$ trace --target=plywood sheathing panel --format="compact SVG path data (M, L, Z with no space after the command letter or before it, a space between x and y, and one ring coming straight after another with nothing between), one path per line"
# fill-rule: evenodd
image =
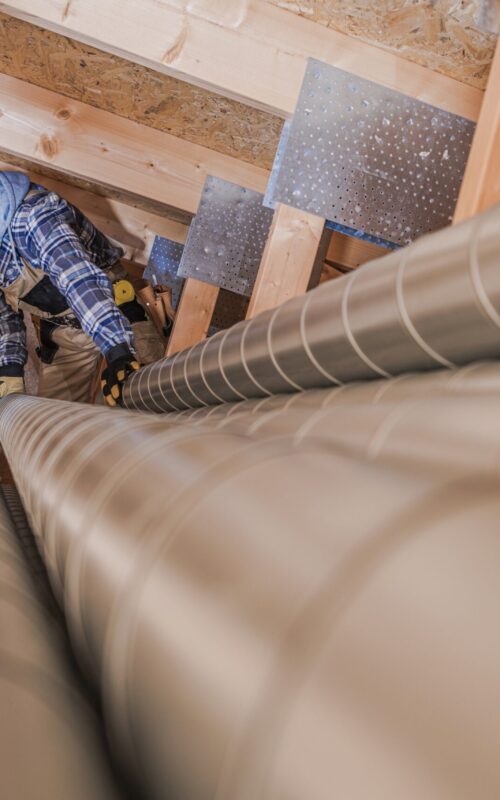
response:
M283 121L273 115L254 109L120 58L6 15L0 13L0 72L12 76L192 142L262 167L271 168Z
M493 56L496 39L494 35L480 30L476 24L477 16L481 0L266 0L271 4L298 14L318 23L392 51L412 61L423 65L475 87L484 88Z

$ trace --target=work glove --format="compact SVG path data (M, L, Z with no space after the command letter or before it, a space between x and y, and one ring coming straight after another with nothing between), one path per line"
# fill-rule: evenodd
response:
M8 395L16 393L21 394L25 392L25 387L23 377L15 376L0 376L0 398L6 397Z
M118 345L111 349L107 357L107 366L102 375L101 386L106 404L110 406L115 406L121 403L122 388L124 383L129 375L140 368L140 365L126 345Z

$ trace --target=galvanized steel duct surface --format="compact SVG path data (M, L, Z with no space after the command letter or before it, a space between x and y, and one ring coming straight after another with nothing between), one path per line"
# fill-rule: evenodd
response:
M193 348L145 368L130 378L123 394L126 408L159 412L209 405L400 374L409 371L448 367L500 356L500 204L491 210L467 222L421 238L407 248L373 261L346 277L328 283L271 311L221 332Z
M29 531L20 529L19 516L15 527L3 496L0 491L0 795L7 800L117 800L120 796L107 760L102 733L95 715L81 692L77 678L71 666L61 629L40 595L37 574L32 574L26 559L26 551L19 542L30 537Z
M333 797L378 800L449 800L500 797L500 680L500 640L497 634L500 601L499 472L500 440L500 365L488 364L325 390L320 390L163 416L143 415L25 397L8 397L0 406L0 436L65 614L79 658L101 687L110 738L123 763L142 780L145 797L164 800L329 800Z

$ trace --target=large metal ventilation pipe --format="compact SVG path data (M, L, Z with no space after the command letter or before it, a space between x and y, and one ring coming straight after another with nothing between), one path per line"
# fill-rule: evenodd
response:
M69 657L64 635L56 617L44 602L45 595L40 592L38 574L30 570L21 541L27 542L32 536L23 523L23 514L16 513L16 525L0 490L0 775L1 797L8 800L118 800L122 795L116 787L107 758L101 729L96 716L83 693Z
M494 358L500 356L500 204L472 220L419 239L408 247L370 263L343 278L328 283L269 312L235 326L186 351L147 367L130 378L124 394L125 404L130 409L162 412L347 383L351 381L393 376L405 372L463 365L478 359Z
M145 788L142 796L156 800L329 800L333 797L378 800L447 800L500 797L499 638L497 634L500 601L499 364L489 364L328 390L320 390L158 417L12 395L0 404L0 436L66 618L78 656L100 687L112 747Z

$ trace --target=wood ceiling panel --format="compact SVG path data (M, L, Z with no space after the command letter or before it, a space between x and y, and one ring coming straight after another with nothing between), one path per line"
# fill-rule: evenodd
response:
M9 75L138 122L259 166L271 167L283 121L270 114L257 110L104 52L6 15L0 13L0 71Z
M494 52L496 37L479 29L476 22L481 0L267 0L267 2L344 33L398 53L407 59L426 66L475 87L484 89Z

